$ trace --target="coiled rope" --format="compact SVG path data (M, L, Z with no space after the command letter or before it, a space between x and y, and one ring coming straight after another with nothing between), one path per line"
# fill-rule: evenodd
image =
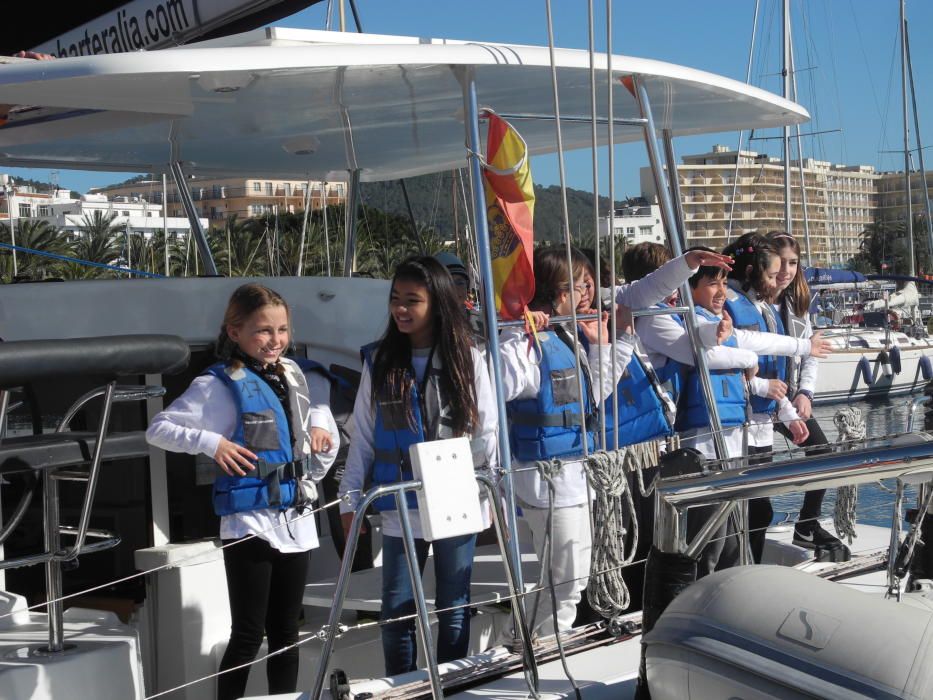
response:
M654 441L611 451L602 451L589 455L585 463L588 480L595 494L593 511L594 527L592 538L591 572L599 572L591 575L587 587L587 597L591 607L607 620L627 610L631 602L630 594L622 574L623 568L632 562L638 547L639 532L632 491L628 488L628 474L634 474L642 498L648 498L654 490L653 482L646 490L642 470L657 466L660 457L659 444ZM632 541L628 555L625 554L625 541L628 531L625 520L627 510L632 534Z
M855 529L858 489L857 485L838 486L833 517L834 526L839 537L845 537L850 545L857 536ZM852 443L866 439L866 426L862 413L857 407L848 406L839 410L834 417L834 422L838 431L840 443L849 443L849 450L854 446Z

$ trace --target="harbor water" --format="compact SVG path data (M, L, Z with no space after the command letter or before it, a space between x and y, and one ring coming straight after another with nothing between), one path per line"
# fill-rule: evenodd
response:
M908 414L915 398L923 394L918 394L911 397L865 401L814 407L814 416L819 422L829 442L834 444L838 439L838 433L833 418L841 408L849 406L859 409L864 417L868 437L879 437L904 433L908 426ZM896 480L884 480L877 483L867 484L860 487L856 512L858 522L890 527ZM802 500L802 494L793 494L772 499L776 520L796 519ZM835 490L829 490L824 500L822 516L831 519L835 505ZM924 426L923 413L925 406L918 406L915 411L913 431L922 431ZM904 509L914 507L916 501L916 490L909 486L905 492ZM787 445L782 436L775 434L775 451L787 450Z

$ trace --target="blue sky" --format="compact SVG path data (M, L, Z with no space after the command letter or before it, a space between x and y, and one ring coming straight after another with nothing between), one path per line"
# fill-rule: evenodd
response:
M799 96L815 120L802 130L843 130L804 140L804 155L837 162L870 164L886 171L903 167L903 156L881 152L901 148L900 76L897 37L899 0L792 0ZM613 44L615 52L673 62L745 80L755 2L750 0L657 0L642 2L616 0L613 4ZM523 43L547 45L544 0L480 0L460 1L416 0L356 0L366 32ZM933 1L908 0L907 11L913 38L912 50L922 137L933 146L933 57L933 43L924 40L923 30L933 26ZM780 92L780 0L762 0L752 83L773 91ZM587 48L586 2L553 1L557 45L572 48ZM638 169L647 163L641 145L618 146L616 157L616 196L638 195ZM568 186L592 189L590 153L577 151L566 156ZM126 178L126 174L59 172L59 183L80 191ZM675 145L679 154L705 152L715 143L736 144L737 133L679 139ZM323 29L325 1L277 23L281 26ZM535 182L552 185L559 180L555 157L541 157L532 161ZM597 49L605 48L605 2L597 2ZM780 141L755 141L749 148L779 156ZM49 171L15 171L11 173L47 180ZM933 150L924 151L933 170ZM606 176L602 173L600 190L605 193ZM348 8L349 28L355 28Z

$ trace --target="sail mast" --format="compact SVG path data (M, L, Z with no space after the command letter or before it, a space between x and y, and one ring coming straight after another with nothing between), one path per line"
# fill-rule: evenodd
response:
M911 168L909 138L909 120L907 96L907 78L906 17L905 0L900 0L901 70L904 159L905 190L906 202L906 230L908 245L908 272L909 276L915 276L916 271L913 232L911 178Z
M790 29L790 0L783 0L783 16L782 31L783 39L782 72L783 79L782 96L786 99L790 99L791 85L791 78L789 68L790 44L791 40ZM792 217L790 155L790 128L786 123L783 127L784 192L785 204L785 230L792 235ZM811 251L807 250L808 257Z

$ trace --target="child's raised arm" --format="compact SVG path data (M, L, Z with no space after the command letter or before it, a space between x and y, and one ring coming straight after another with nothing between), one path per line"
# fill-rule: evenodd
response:
M706 251L694 250L669 261L644 277L629 284L616 287L616 301L633 309L642 309L651 307L667 298L682 285L702 266L710 266L731 270L732 257Z

